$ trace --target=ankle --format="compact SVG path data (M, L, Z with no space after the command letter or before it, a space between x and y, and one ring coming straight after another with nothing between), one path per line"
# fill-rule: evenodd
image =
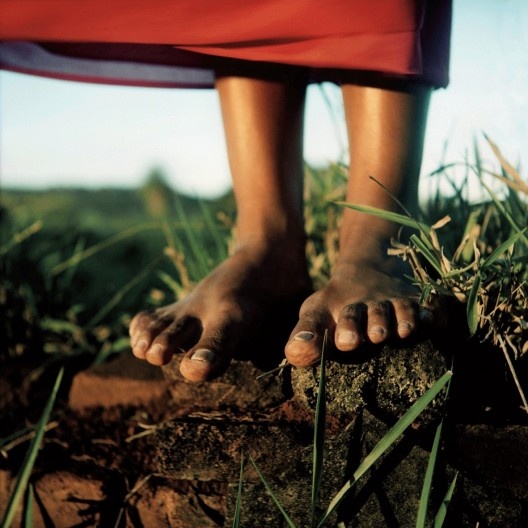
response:
M266 254L279 254L285 252L284 256L301 254L304 259L307 238L303 230L295 229L277 229L273 228L259 229L243 229L237 228L236 237L236 249L248 248Z
M386 253L379 253L375 255L359 252L356 254L349 254L345 256L340 256L333 270L332 277L336 279L343 278L358 277L360 281L365 274L376 273L392 276L401 276L409 272L408 265L401 259L395 256L391 256Z

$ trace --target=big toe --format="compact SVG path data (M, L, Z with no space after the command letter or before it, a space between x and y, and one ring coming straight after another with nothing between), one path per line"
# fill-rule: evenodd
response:
M204 344L199 344L184 356L180 365L180 371L185 378L191 381L197 382L210 381L225 372L230 362L230 357L216 351Z
M200 339L184 356L180 365L180 370L183 376L191 381L197 382L208 381L213 379L224 373L228 367L235 351L240 344L240 329L236 321L229 318L225 319L221 317L205 327Z
M285 348L285 354L288 362L297 367L308 367L313 365L319 361L322 349L325 331L327 327L328 319L324 314L311 314L307 316L302 316L298 323L292 332L289 340Z

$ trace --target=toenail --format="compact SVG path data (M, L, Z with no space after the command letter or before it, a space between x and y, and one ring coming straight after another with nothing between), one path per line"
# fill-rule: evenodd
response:
M301 331L293 337L293 340L298 341L303 341L308 342L306 341L311 341L316 336L311 332L305 331Z
M148 356L151 358L161 358L163 353L163 348L160 344L156 344L152 346L148 352Z
M357 335L355 332L349 331L341 331L338 336L338 342L346 345L353 344L357 342Z
M398 330L405 331L411 330L415 327L414 326L412 323L405 321L398 323Z
M140 340L140 341L136 343L133 347L135 350L137 352L141 354L145 353L148 347L148 342L145 340Z
M369 327L368 332L370 334L374 334L382 336L385 335L385 329L382 327L378 325L373 325Z
M207 349L198 349L193 354L192 353L191 360L195 361L199 361L208 363L212 363L214 362L216 358L216 354L213 352Z

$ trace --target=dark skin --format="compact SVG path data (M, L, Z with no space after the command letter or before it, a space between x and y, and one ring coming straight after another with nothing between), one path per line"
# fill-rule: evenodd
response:
M155 365L167 364L175 353L184 353L180 371L188 380L201 381L212 379L224 371L240 343L250 336L254 324L271 304L310 290L305 253L305 236L302 209L303 170L302 141L305 89L303 81L284 82L237 77L223 77L217 81L238 213L237 226L237 248L233 255L203 280L187 298L151 313L143 312L135 316L130 325L131 345L135 355ZM418 305L416 292L404 278L400 261L387 255L391 237L396 236L397 226L381 219L346 209L340 230L340 254L331 278L325 287L307 298L300 308L299 320L285 346L286 359L295 366L306 368L319 360L325 328L329 333L337 353L352 354L365 342L379 344L391 339L405 339L419 330L425 319L431 321L436 315ZM415 208L430 90L427 86L410 86L405 90L362 86L347 84L342 86L351 158L346 200L352 202L395 211L396 203L383 188L368 178L372 175L411 210Z

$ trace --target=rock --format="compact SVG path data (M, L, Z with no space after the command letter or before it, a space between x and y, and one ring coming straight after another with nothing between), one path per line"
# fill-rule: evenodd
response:
M158 432L158 448L161 474L179 479L222 480L228 484L228 515L225 526L231 525L237 495L242 453L245 461L243 476L243 515L242 526L282 526L281 514L268 494L250 457L269 483L288 513L299 526L309 526L313 448L313 430L311 425L291 422L235 422L227 417L218 416L213 420L199 419L184 421L179 419L168 423ZM342 485L348 461L348 455L352 432L350 428L327 440L325 454L329 469L321 487L321 503L327 503Z
M241 521L243 526L282 526L285 521L247 457L251 455L285 509L298 526L309 526L312 476L313 420L317 398L320 368L284 369L279 385L268 379L274 397L267 398L265 385L259 395L249 363L235 362L218 384L199 387L203 398L196 406L199 411L166 423L158 432L157 443L162 473L179 479L220 480L227 484L227 514L225 526L231 526L237 498L241 451L245 452L246 460L243 476ZM374 351L365 350L353 357L356 362L340 363L331 360L326 363L327 426L321 494L317 510L319 516L363 460L385 435L391 426L451 365L451 357L430 340L401 347L379 347ZM459 472L455 495L448 511L447 527L473 527L477 524L490 527L519 527L527 525L528 451L524 427L493 432L485 426L457 430L454 437L446 433L444 427L444 442L451 447L448 462L440 456L435 471L435 484L430 498L428 523L432 521L455 474ZM434 433L439 418L445 413L444 397L435 399L415 423L354 486L341 507L339 516L346 527L414 526ZM218 400L221 386L225 390L229 385L232 390L221 400L230 402L222 411ZM336 513L327 526L335 526ZM459 381L458 398L464 395ZM511 468L504 479L503 468ZM233 393L240 389L239 401Z
M216 528L224 526L225 510L225 486L215 482L203 487L194 482L160 481L160 479L151 479L148 484L142 487L135 496L130 499L127 514L127 526L133 527L138 526L151 527L184 528L196 527L205 528Z
M285 526L285 521L249 460L251 456L292 519L301 527L310 525L313 437L313 421L318 389L319 367L304 369L284 368L279 375L256 378L274 365L256 365L248 360L236 359L225 374L213 382L198 384L185 381L179 373L180 356L162 370L167 381L160 379L160 370L129 357L92 370L83 389L82 376L74 384L69 400L81 410L92 405L112 406L158 398L161 393L133 387L136 382L154 383L169 390L173 401L163 422L154 434L160 473L125 501L126 526L216 527L232 525L239 484L241 452L245 457L242 487L241 526ZM316 512L319 517L331 500L392 425L450 366L451 358L429 340L402 347L382 347L355 355L349 363L326 362L327 422L323 478ZM482 528L520 528L528 525L528 426L504 423L500 425L459 423L444 429L444 447L437 463L429 517L431 522L451 481L458 470L457 484L445 526L452 528L474 528L478 522ZM395 445L356 483L340 508L339 517L345 527L414 526L437 419L444 414L443 398L439 396ZM36 480L40 503L49 505L49 511L63 511L72 505L71 497L88 497L90 509L78 501L75 522L100 522L101 511L114 519L129 490L122 477L93 478L91 484L66 479L67 471ZM467 405L464 379L457 380L454 407L456 420L467 419L475 409L482 409L480 394L489 394L489 378L501 376L496 367L485 368L485 356L474 355L480 361L475 369L467 359L465 369L454 369L480 391ZM110 387L121 384L133 399L125 401L113 396ZM498 400L494 395L495 421L511 400L510 396ZM111 391L106 397L96 394L79 404L92 393ZM336 512L326 526L336 526ZM104 482L106 493L102 498L100 483ZM480 410L479 419L488 416ZM94 517L88 521L82 515Z
M58 528L80 525L90 525L94 526L103 524L109 520L108 513L103 506L106 498L104 490L105 484L102 480L80 476L67 471L61 471L47 474L35 482L34 528L45 527L52 525Z
M163 372L170 384L170 391L177 406L190 412L209 409L231 408L243 411L262 410L279 405L285 400L285 396L275 376L269 376L259 379L257 377L277 367L284 358L284 344L298 319L298 307L310 292L300 295L271 307L254 329L254 334L250 342L241 345L238 353L224 374L212 381L205 383L192 383L182 377L179 370L182 355L175 355L170 363L163 367Z
M288 474L296 470L303 459L305 449L310 449L313 436L310 427L292 423L274 423L267 421L256 421L249 416L237 422L235 416L223 415L172 420L166 423L156 434L160 471L163 475L182 480L217 480L229 482L237 481L239 474L241 456L252 457L264 473L282 479ZM252 482L259 482L259 478L255 470L248 463L245 478Z
M347 424L364 408L393 419L399 417L439 378L449 369L449 358L429 340L409 346L394 347L386 346L374 350L362 352L354 358L358 362L350 363L327 362L326 371L327 415ZM316 405L320 370L318 366L312 369L293 369L291 374L294 397L310 409L315 410ZM437 398L420 418L420 422L427 422L438 416L443 407L442 398Z
M193 411L165 423L157 432L156 440L161 473L170 478L206 481L223 481L229 486L226 526L230 525L236 502L241 454L246 458L243 480L243 526L280 526L283 520L248 458L252 457L290 515L299 526L310 525L313 442L313 422L318 390L319 368L299 369L287 367L277 379L273 376L255 381L261 371L249 362L235 360L222 377L208 384L188 384L179 376L178 361L165 368L165 373L172 381L171 390L176 403ZM321 514L361 460L388 430L388 426L366 410L371 409L393 422L447 370L447 358L427 341L415 346L379 349L360 353L357 364L328 361L326 373L327 413L327 437L325 445L325 469L317 512ZM355 502L356 514L369 528L387 520L376 494L380 489L395 512L392 517L404 519L402 527L415 515L422 482L416 478L417 470L423 476L429 454L407 441L405 456L395 462L395 454L390 455L392 473L384 469L382 481L368 480L371 490L365 485L360 491L360 503ZM426 423L439 415L442 405L439 397L433 411L428 413ZM384 461L381 468L389 468L389 462ZM412 459L404 458L412 451Z
M261 375L266 372L247 360L233 360L226 373L212 381L203 383L196 383L186 380L180 373L181 356L175 356L171 362L163 368L163 372L169 383L169 388L175 407L192 412L199 410L217 410L221 408L233 408L241 411L260 410L276 406L284 401L285 397L277 380L274 376L267 376L257 379Z
M62 528L74 526L124 526L132 528L137 526L179 528L199 527L204 528L216 528L224 526L226 486L220 483L202 483L189 481L181 482L155 477L141 480L135 489L129 490L124 478L115 473L94 475L84 477L69 471L56 471L34 478L33 528L44 528L51 526ZM15 481L6 471L0 471L0 513L5 510L4 498L8 498ZM21 525L22 507L15 517L14 527Z
M82 371L74 376L69 395L69 406L76 411L81 411L93 407L110 407L118 405L142 405L148 402L162 397L168 388L160 369L144 361L140 361L129 353L122 353L115 359Z

